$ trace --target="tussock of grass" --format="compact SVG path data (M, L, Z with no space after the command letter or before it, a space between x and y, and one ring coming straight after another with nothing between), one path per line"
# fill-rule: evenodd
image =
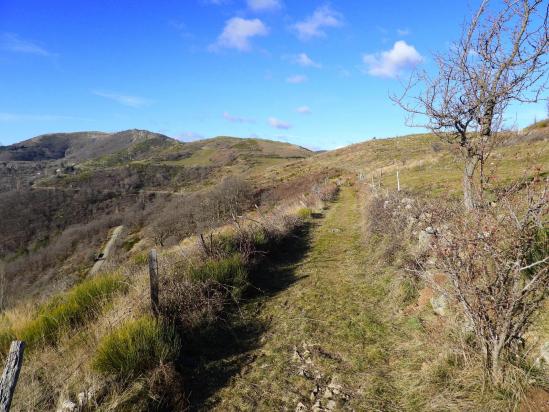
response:
M245 261L240 254L234 254L228 257L219 259L210 259L198 265L189 267L187 274L190 280L199 282L214 281L227 287L231 288L231 293L235 296L239 296L246 287L248 274Z
M298 218L303 219L309 219L311 218L313 213L312 209L304 207L298 210L297 213Z
M92 363L93 368L98 372L108 375L113 375L122 380L136 377L175 358L180 348L180 342L173 329L165 326L160 322L148 316L144 316L138 319L129 321L112 333L104 337L100 343Z
M50 344L54 343L61 332L68 329L77 327L97 316L104 301L117 292L125 290L127 287L120 275L106 275L89 279L76 286L64 295L55 298L40 307L35 318L19 328L15 327L15 337L25 341L30 348L44 342Z

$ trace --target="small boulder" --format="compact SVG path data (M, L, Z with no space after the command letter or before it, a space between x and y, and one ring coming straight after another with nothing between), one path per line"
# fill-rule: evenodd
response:
M434 234L430 233L426 230L423 230L419 233L418 238L418 252L420 253L424 253L428 251L432 241Z
M448 304L447 298L443 295L440 295L436 297L435 296L431 297L430 302L434 312L438 315L441 316L446 316L447 312Z
M57 412L73 412L77 411L77 404L75 403L70 400L65 400L57 410Z
M296 407L295 410L295 412L303 412L307 411L307 407L301 402L299 402Z
M544 342L540 349L539 356L536 360L536 364L542 364L549 365L549 341L545 341L547 342Z

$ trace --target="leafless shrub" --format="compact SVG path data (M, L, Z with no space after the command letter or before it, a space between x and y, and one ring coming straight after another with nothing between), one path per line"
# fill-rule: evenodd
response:
M457 207L453 210L445 228L436 234L432 248L434 262L424 266L424 270L434 269L445 273L449 281L442 284L433 282L433 286L459 304L470 321L483 353L487 372L492 382L499 384L504 380L504 359L519 351L524 334L546 298L549 285L549 231L548 220L549 202L547 183L541 189L539 183L532 182L520 191L516 188L502 195L497 203L489 207L476 209L465 215Z
M246 210L250 209L254 203L254 192L249 183L237 177L227 177L218 185L207 191L176 197L155 212L154 217L149 226L149 233L157 245L164 246L165 241L171 237L182 239L193 234L206 232L222 224L232 220Z
M312 193L321 201L326 202L330 202L335 200L339 192L339 187L334 183L325 183L323 184L317 184L313 186Z
M327 171L316 173L312 173L301 176L294 177L281 183L270 189L263 192L261 196L261 202L267 204L276 204L285 201L293 200L303 195L312 191L315 186L323 184L328 178L333 177L337 173L333 170L325 170Z
M160 313L167 319L186 330L190 330L207 323L215 321L222 310L224 306L225 296L220 285L213 281L199 282L194 282L183 279L179 279L173 276L166 276L161 278L160 293Z

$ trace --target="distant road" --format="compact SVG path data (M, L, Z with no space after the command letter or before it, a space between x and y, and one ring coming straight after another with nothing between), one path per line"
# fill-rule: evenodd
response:
M115 227L109 240L102 251L101 258L97 260L89 272L89 276L95 275L100 269L108 257L111 251L113 246L122 230L123 225Z

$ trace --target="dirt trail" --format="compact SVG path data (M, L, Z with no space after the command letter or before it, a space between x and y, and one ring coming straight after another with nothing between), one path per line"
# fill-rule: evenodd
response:
M89 276L95 275L101 268L103 264L107 259L117 239L123 228L123 226L118 226L114 228L114 229L109 240L103 249L101 253L101 258L96 261L93 266L89 272Z
M355 189L346 187L342 191L339 199L327 212L325 217L317 220L311 232L307 253L293 264L283 261L266 270L275 282L278 275L285 285L263 301L253 316L266 326L255 348L248 351L246 359L238 374L234 374L197 409L236 410L289 410L293 411L350 410L398 410L397 393L389 373L390 325L380 301L385 298L388 286L385 278L368 272L363 260L364 245L361 233L361 206ZM294 279L287 282L289 275Z

